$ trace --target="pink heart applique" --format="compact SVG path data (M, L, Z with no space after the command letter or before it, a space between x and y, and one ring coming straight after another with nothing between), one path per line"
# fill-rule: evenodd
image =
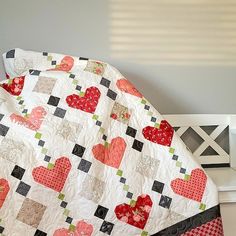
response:
M58 192L60 192L64 186L66 180L71 168L71 164L68 158L66 157L61 157L56 160L54 167L52 169L48 169L42 166L34 168L32 172L32 175L35 181L41 184Z
M21 93L23 89L24 85L25 76L19 76L21 77L17 77L13 79L10 83L4 83L0 85L3 88L12 95L17 96L19 96Z
M102 163L115 168L119 168L121 162L126 148L126 143L124 139L120 137L116 137L111 140L111 142L107 147L101 144L98 144L93 147L92 150L94 157Z
M162 120L159 128L148 126L144 128L143 129L142 131L144 138L152 142L162 145L166 146L170 146L171 144L174 132L173 128L171 126L166 120Z
M85 222L85 221L82 220L77 223L75 231L71 231L67 229L64 228L56 230L53 235L54 236L91 236L93 231L93 227L92 225Z
M7 180L6 180L2 178L1 180L0 178L0 208L2 207L4 202L6 198L10 188Z
M10 119L15 122L19 124L23 125L27 128L31 129L32 130L37 130L40 128L44 118L47 113L43 107L39 106L34 108L33 108L30 115L27 116L29 117L24 117L13 113L13 114L10 115Z
M126 93L128 93L135 96L142 98L143 97L141 93L137 90L131 82L126 79L119 79L116 83L117 87L122 91Z
M63 71L67 72L71 70L74 64L74 59L70 56L65 56L61 61L59 65L56 65L56 67L52 69L48 69L51 71Z
M172 189L175 193L185 197L196 201L201 202L205 189L207 180L207 176L206 175L202 169L197 168L197 169L192 170L189 180L185 180L178 178L172 181L171 182L171 187Z
M123 204L116 206L115 211L116 217L120 220L135 227L142 229L144 229L145 226L149 217L150 212L153 204L151 199L149 195L146 195L144 194L140 196L137 199L135 206L131 206L127 204Z
M91 87L87 88L85 93L84 96L81 96L74 94L67 96L66 101L69 106L73 108L77 109L90 113L94 113L96 109L101 93L97 87Z

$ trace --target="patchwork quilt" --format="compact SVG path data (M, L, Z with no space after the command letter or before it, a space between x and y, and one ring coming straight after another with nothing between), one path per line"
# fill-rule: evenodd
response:
M219 206L217 190L213 182L195 160L192 155L170 125L138 90L112 66L106 63L81 57L75 57L45 52L42 53L13 49L3 55L7 79L0 84L0 235L9 236L89 236L93 235L134 236L163 235L202 236L207 235L222 236L223 232Z

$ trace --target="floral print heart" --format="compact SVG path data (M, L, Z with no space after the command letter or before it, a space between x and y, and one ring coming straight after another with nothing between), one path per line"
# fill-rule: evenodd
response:
M134 86L131 82L126 79L119 79L116 83L117 87L122 91L126 93L128 93L134 96L136 96L142 98L143 96Z
M44 118L47 113L43 107L39 106L32 109L31 114L25 117L15 114L14 113L10 115L10 119L15 122L19 124L23 125L27 128L31 129L32 130L37 130L40 128Z
M71 164L68 158L66 157L60 157L60 158L56 160L54 167L51 169L46 168L42 166L34 168L32 172L32 175L35 181L41 184L58 192L60 192L63 188L68 175L71 169Z
M171 144L174 132L173 128L171 126L166 120L162 120L160 124L159 128L148 126L144 128L143 129L142 131L144 138L152 142L165 146L170 146Z
M6 198L10 188L9 187L8 181L2 178L0 180L0 208L2 207L4 202Z
M115 168L119 168L121 162L126 148L126 143L124 139L120 137L117 137L112 139L111 143L106 146L99 144L95 145L92 149L92 152L95 158L104 164Z
M93 231L93 227L92 225L85 222L85 221L82 220L78 222L76 226L75 231L71 231L67 229L64 228L56 230L53 235L54 236L91 236Z
M71 70L74 64L74 60L73 58L69 56L65 56L61 61L59 65L56 65L56 67L52 69L49 70L56 71L63 71L67 72Z
M101 94L98 88L93 86L88 88L87 88L84 95L82 96L81 96L74 94L67 96L66 101L69 106L73 108L77 109L90 113L94 113L96 109L99 99Z
M0 85L0 86L12 95L15 96L19 96L21 93L23 89L24 85L25 76L19 76L21 77L16 77L12 80L9 79L9 83L4 83Z
M127 204L123 204L116 206L115 211L116 217L120 220L135 227L142 229L144 229L145 226L149 217L150 212L153 204L151 199L149 195L146 195L144 194L140 196L137 199L135 206L131 206Z
M172 189L175 193L185 197L196 201L201 202L205 189L207 180L207 176L206 175L202 169L197 168L197 169L192 170L190 177L188 180L185 180L178 178L172 181L171 182L171 187Z

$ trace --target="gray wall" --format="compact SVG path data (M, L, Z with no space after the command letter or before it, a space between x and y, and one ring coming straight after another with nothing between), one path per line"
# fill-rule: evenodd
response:
M112 57L111 52L110 37L111 33L109 4L112 4L110 0L45 0L0 0L0 54L10 49L17 47L28 50L45 51L69 54L77 56L82 56L105 61L117 67L126 77L130 79L154 106L162 113L236 113L236 97L235 93L236 85L236 67L232 66L195 66L183 65L179 66L173 65L149 65L132 63L124 59L116 59ZM2 61L0 67L1 72L0 76L4 77Z

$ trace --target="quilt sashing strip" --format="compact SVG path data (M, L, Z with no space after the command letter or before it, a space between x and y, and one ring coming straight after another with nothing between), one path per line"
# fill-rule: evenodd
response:
M204 171L194 160L171 126L136 88L115 69L106 63L85 58L44 52L40 53L24 51L20 49L13 49L4 55L5 66L9 79L1 84L0 91L1 102L0 107L0 174L0 234L5 235L20 235L26 231L31 235L142 235L212 235L223 235L222 226L216 188ZM15 112L6 108L15 103Z

